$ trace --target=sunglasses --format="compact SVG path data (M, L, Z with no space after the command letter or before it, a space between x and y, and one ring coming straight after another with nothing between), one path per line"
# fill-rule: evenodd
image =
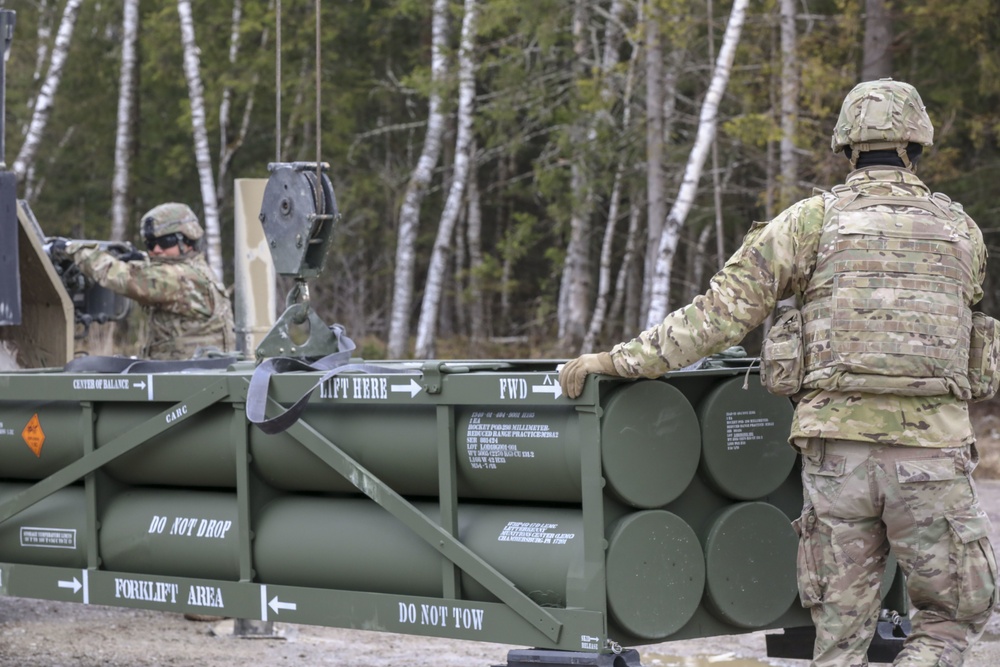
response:
M152 236L146 236L145 239L147 250L151 250L157 246L164 250L169 249L179 244L181 235L177 233L167 235L158 237Z

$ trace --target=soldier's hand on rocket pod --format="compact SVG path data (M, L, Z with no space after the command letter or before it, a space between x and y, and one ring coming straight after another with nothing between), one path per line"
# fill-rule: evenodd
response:
M586 378L589 373L597 373L614 376L619 375L607 351L595 354L585 354L566 363L559 373L559 380L563 393L570 398L577 398L582 392Z

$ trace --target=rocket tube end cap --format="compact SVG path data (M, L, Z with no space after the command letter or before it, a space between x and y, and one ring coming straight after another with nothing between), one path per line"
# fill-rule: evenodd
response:
M662 510L647 510L630 514L614 523L610 531L606 562L607 572L607 597L610 616L621 629L643 640L659 641L665 639L682 628L694 615L702 598L705 582L705 559L698 537L690 526L676 515Z
M706 583L705 592L706 608L720 620L745 629L755 629L767 626L783 615L797 599L796 567L798 538L788 517L778 507L762 502L746 502L733 505L719 512L712 521L705 540Z
M787 441L793 417L793 406L787 398L770 394L758 383L750 382L748 389L743 389L744 378L740 376L725 380L714 387L698 406L702 443L700 467L703 475L719 492L734 500L756 500L773 492L785 481L794 466L796 454Z
M601 426L603 472L610 492L625 504L644 509L661 507L679 497L687 487L696 473L701 453L701 434L697 414L686 397L674 386L659 380L646 380L622 385L606 400Z

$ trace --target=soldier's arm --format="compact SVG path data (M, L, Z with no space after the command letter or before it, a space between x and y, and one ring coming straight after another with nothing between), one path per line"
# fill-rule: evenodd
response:
M119 260L109 252L93 247L82 246L67 248L74 262L86 276L105 288L128 297L143 305L160 305L169 304L184 298L184 292L190 290L183 277L184 269L178 265L165 263L153 263L148 260L127 262Z
M708 291L694 299L690 304L667 315L662 323L643 332L633 340L616 345L610 353L617 372L625 377L656 377L668 371L683 367L738 343L770 314L778 301L803 291L814 264L815 251L823 215L822 197L814 197L792 206L769 223L755 223L747 235L741 247L712 279Z

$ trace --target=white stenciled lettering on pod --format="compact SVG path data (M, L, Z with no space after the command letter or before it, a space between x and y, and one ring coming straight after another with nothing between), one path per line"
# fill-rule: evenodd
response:
M449 627L466 630L482 631L484 624L484 610L472 608L422 603L421 604L398 602L399 623L403 624L436 627Z
M225 539L232 526L232 520L220 520L191 517L175 517L168 534L174 535L203 538ZM164 517L154 517L150 526L149 533L161 533L165 524Z
M224 607L222 592L220 588L210 586L194 585L189 588L187 603L193 606L220 608Z
M319 386L321 399L385 400L389 398L389 383L387 377L363 376L356 377L335 377L325 381ZM422 389L415 382L411 385L392 386L392 391L410 393L411 397Z
M527 381L522 378L500 378L500 400L507 400L526 399L528 395L528 388Z
M388 398L387 386L388 387L387 379L383 377L352 377L352 382L353 398L358 399L373 399L384 400Z
M73 389L78 390L122 390L131 388L130 381L126 378L82 378L82 379L73 379L72 384Z
M546 375L541 385L536 385L532 386L532 393L546 393L551 394L553 399L557 399L562 395L561 386L556 379L549 375Z
M166 415L165 421L169 424L174 422L184 416L188 414L188 407L186 404L182 404Z
M329 399L348 398L348 389L349 385L348 378L340 377L334 377L321 384L320 389L320 398L325 399Z
M161 582L138 579L116 578L114 582L116 598L176 604L179 587L178 583Z

